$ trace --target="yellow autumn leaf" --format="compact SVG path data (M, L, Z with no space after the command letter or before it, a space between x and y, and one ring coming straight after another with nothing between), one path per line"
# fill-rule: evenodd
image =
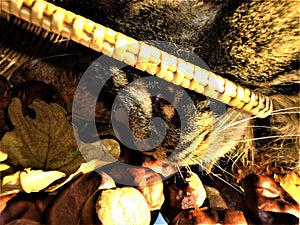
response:
M8 175L2 178L1 186L0 190L1 188L0 196L5 196L10 194L17 193L21 191L20 181L19 179L20 171L17 172L13 174L9 175Z
M9 166L20 168L32 168L52 171L56 170L71 174L77 169L84 160L79 151L74 137L72 125L66 120L66 112L62 107L57 104L52 103L50 104L40 101L35 101L29 106L35 113L35 118L31 118L28 116L24 116L22 108L22 103L18 98L13 99L8 108L8 114L12 124L14 125L14 130L6 133L0 142L1 150L8 155L6 162Z
M280 181L280 185L285 189L285 191L289 193L298 204L300 204L300 175L294 171L292 171L284 176Z
M3 177L1 185L1 193L0 195L2 196L13 193L17 193L23 191L28 192L26 193L36 192L40 191L46 188L50 185L55 181L60 179L66 176L66 174L62 172L58 171L48 171L36 170L32 170L29 168L24 169L26 170L16 172L16 173Z
M9 165L0 163L0 172L3 171L4 171L10 168L10 166Z
M20 171L19 171L15 173L10 175L5 176L2 181L2 187L5 186L18 186L19 188L20 184L19 179Z
M8 154L0 150L0 162L4 161L8 158Z
M20 183L22 190L28 193L35 192L37 192L44 189L50 185L55 181L60 179L66 176L66 174L62 172L58 171L50 171L34 170L26 169L20 173Z
M94 160L92 160L86 163L82 163L79 168L64 181L62 183L48 187L46 190L48 192L52 192L56 190L64 185L74 179L81 174L85 174L93 171L102 166L106 165L107 163L96 159ZM103 172L101 172L99 173L103 176L103 180L107 181L104 185L104 183L100 185L100 189L104 187L109 188L115 187L115 183L114 183L113 179Z

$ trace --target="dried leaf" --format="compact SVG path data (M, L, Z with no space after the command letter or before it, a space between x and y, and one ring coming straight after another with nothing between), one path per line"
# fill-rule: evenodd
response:
M9 194L11 195L0 196L0 213L5 209L7 202L11 199L17 195L15 194Z
M36 170L26 169L23 171L19 171L13 174L5 176L2 181L1 186L1 191L0 196L4 196L11 193L17 193L23 191L27 192L28 193L41 191L50 185L55 181L60 179L65 176L65 174L59 171L48 171Z
M4 171L10 168L10 166L6 164L0 164L0 172L3 171Z
M11 121L15 128L13 131L6 133L1 142L3 149L8 155L7 163L13 166L18 167L48 170L58 170L69 174L75 171L84 160L79 152L75 141L71 124L67 121L65 116L66 112L62 107L56 104L48 104L38 101L33 102L30 106L35 112L37 118L33 119L27 116L23 117L22 104L19 99L13 99L8 109L8 113Z
M33 192L37 192L44 189L49 186L53 182L62 178L65 176L65 173L58 171L50 171L34 170L26 169L20 173L20 181L22 189L26 192L29 193Z
M297 201L300 206L300 175L293 171L284 176L280 181L280 185L285 189L285 191L291 195L295 201Z
M61 183L51 186L44 191L51 192L52 192L60 188L61 187L77 178L79 176L93 171L101 166L103 166L103 162L98 160L91 160L91 161L86 163L82 163L78 169L65 180ZM102 184L107 188L115 187L115 184L111 177L110 178L107 174L100 172L99 172L102 176L103 179L103 175L104 176L109 184Z
M0 150L0 162L4 161L8 158L8 154Z
M19 178L20 174L20 171L17 172L13 174L3 177L1 185L1 196L8 195L8 194L17 193L21 191L21 187Z

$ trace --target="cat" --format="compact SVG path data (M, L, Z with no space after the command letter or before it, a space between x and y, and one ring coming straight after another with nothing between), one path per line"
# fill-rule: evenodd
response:
M254 156L247 163L251 164L258 159L265 160L266 164L292 168L298 165L299 151L299 47L299 14L298 10L299 2L295 1L216 1L212 0L204 1L117 1L112 6L101 1L98 8L102 8L93 19L99 18L99 22L138 40L154 40L171 42L168 51L177 56L193 61L190 51L200 57L215 73L251 89L268 96L272 99L274 106L272 115L264 119L255 118L239 110L229 109L221 115L215 116L211 106L218 103L188 91L198 111L198 120L189 123L190 133L183 138L187 147L172 156L174 161L180 165L189 165L200 164L204 168L208 168L224 155L231 154L230 158L238 158L248 154ZM155 115L163 118L168 125L169 129L163 143L152 151L156 159L169 157L175 149L179 133L177 121L178 116L167 102L161 99L151 99L152 108L143 110L146 120ZM138 130L135 126L141 125L140 116L132 116L130 128ZM137 86L131 93L136 93L136 97L141 94L141 87ZM197 126L197 138L193 138L192 130ZM146 133L144 137L150 134L143 124L141 131ZM174 91L177 101L184 97ZM132 74L132 69L127 69L127 74ZM142 137L140 130L135 132ZM279 163L274 158L282 159ZM134 74L142 74L134 70ZM140 105L148 105L144 102ZM167 108L173 110L163 110Z
M151 131L161 138L162 142L152 149L144 148L130 139L131 146L127 150L132 153L132 149L149 150L136 153L140 156L131 158L125 152L121 158L124 162L140 165L150 165L160 161L181 166L201 165L202 170L209 170L222 157L228 155L231 160L241 159L245 166L253 164L256 160L265 160L261 170L266 170L267 165L277 165L286 169L295 168L299 163L299 47L299 22L298 1L258 1L254 0L240 1L219 1L215 0L191 1L170 0L100 1L51 1L65 8L141 41L147 41L161 48L160 42L168 43L167 49L170 53L195 63L195 55L201 58L212 71L221 76L270 97L273 102L274 111L268 118L260 119L240 110L232 108L189 90L177 89L163 81L146 86L137 79L148 75L130 67L125 67L119 70L112 66L106 70L113 75L104 92L109 93L114 97L118 96L121 90L134 81L139 81L126 89L124 101L129 104L118 105L123 109L116 112L121 119L125 110L130 110L129 125L135 137L143 139L150 137ZM91 62L99 56L92 51L82 48L71 42L53 42L49 35L42 41L51 42L51 51L43 54L72 53L80 51L90 57ZM165 137L148 125L153 117L160 117L167 125ZM174 99L168 101L159 96L152 96L150 92L151 85L163 89L167 86ZM179 105L186 100L185 92L194 104L189 103L182 108L190 118L181 118L179 110L172 104ZM106 103L105 96L100 96L97 103L108 108L113 106L112 102ZM114 118L119 128L126 127L125 120ZM130 99L139 99L140 96L144 96L143 100L130 105ZM41 56L28 50L30 56L37 58ZM123 130L117 129L113 136L120 136ZM196 107L196 115L192 114L192 107ZM9 45L6 39L2 38L2 42ZM35 49L44 48L38 44ZM181 121L187 121L183 127ZM3 25L1 29L9 29ZM105 123L111 123L109 118ZM26 38L21 41L31 40Z

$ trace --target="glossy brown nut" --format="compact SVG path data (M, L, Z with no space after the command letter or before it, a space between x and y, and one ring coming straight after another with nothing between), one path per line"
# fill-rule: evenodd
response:
M137 189L130 187L126 187L120 188L106 190L102 190L96 204L96 211L99 219L103 225L110 224L108 225L130 224L149 225L151 220L150 210L146 201L144 197Z
M12 224L25 224L23 222L28 220L38 222L41 220L42 214L45 209L51 200L55 197L55 193L51 195L47 193L29 193L31 194L23 193L19 193L11 199L6 203L6 207L4 209L0 214L0 218L1 224L6 224L12 222ZM27 223L30 224L32 223Z
M40 223L36 221L32 220L24 219L20 219L12 221L9 223L5 225L40 225Z
M69 184L65 184L59 191L59 193L53 201L49 205L45 211L43 215L42 223L59 225L60 224L77 224L81 209L83 205L94 192L98 189L101 184L102 176L98 173L94 171L89 173L82 175Z
M138 185L137 189L142 193L146 200L151 211L152 210L159 210L161 207L164 201L163 189L163 185L161 177L158 174L151 170L146 168L133 168L129 171L133 174L135 183L138 184Z
M219 220L218 215L216 211L211 209L204 209L206 210L200 209L196 209L192 210L188 210L180 212L174 219L171 224L172 225L188 225L188 224L192 225L205 224L217 224Z
M98 190L92 195L91 195L83 205L80 213L79 218L78 224L102 224L98 217L97 213L96 212L96 204L98 199L101 194L102 190Z
M180 172L165 182L165 196L166 200L162 208L162 214L167 221L170 223L173 219L180 211L188 209L196 209L200 207L204 202L206 198L206 192L202 183L197 174L190 172Z
M229 225L233 224L246 225L248 224L244 214L242 211L232 210L224 210L224 214L223 223L221 224L225 224ZM219 212L218 213L219 215Z
M181 172L174 176L174 180L166 181L166 185L169 191L169 195L170 207L173 209L179 209L198 208L201 206L206 198L206 192L202 183L197 174L196 174L192 172L185 173Z
M113 163L102 168L101 169L111 176L114 180L120 186L133 186L137 188L144 196L149 206L150 210L156 210L160 209L164 201L163 188L163 184L160 175L148 168L142 167L135 167L127 165L127 166L122 165Z

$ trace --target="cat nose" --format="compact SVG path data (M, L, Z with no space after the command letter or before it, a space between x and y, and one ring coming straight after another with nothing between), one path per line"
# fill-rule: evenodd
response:
M49 31L70 39L104 54L126 63L150 74L155 75L168 81L197 92L222 102L231 106L248 112L261 118L267 117L273 110L273 105L271 100L266 96L234 83L200 67L194 65L148 44L141 42L98 24L92 21L56 6L43 0L30 1L28 0L20 0L16 1L0 1L0 9L16 16L43 28Z

